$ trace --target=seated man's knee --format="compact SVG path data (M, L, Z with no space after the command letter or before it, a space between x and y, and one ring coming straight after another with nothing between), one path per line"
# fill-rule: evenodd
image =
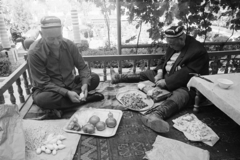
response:
M182 88L180 88L175 90L171 93L173 94L167 99L169 99L173 100L177 105L178 103L179 108L182 108L186 106L189 102L190 98L189 94L187 90Z
M98 74L94 73L91 73L91 80L89 88L89 90L93 90L97 88L100 82L100 78Z
M47 109L56 108L55 106L58 105L59 105L59 104L61 100L61 95L57 94L58 93L46 92L41 92L43 93L38 93L38 94L33 96L34 103L40 107L41 108Z

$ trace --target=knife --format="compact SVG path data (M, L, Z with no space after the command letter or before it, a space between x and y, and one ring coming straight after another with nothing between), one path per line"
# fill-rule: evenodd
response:
M206 78L201 76L200 74L194 73L189 73L189 75L193 75L207 81L211 83L214 83L212 81Z

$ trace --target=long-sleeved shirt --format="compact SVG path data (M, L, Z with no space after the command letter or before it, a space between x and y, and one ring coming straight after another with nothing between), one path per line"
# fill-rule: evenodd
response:
M28 62L33 83L33 88L36 88L45 91L55 92L60 94L66 96L68 89L65 88L72 88L74 84L74 80L75 76L73 72L74 69L77 68L81 80L81 84L89 84L91 78L89 69L78 50L77 46L71 41L67 39L63 38L59 51L59 57L56 57L42 38L38 40L32 44L28 52Z
M169 73L172 67L180 54L180 52L176 52L178 53L174 53L167 63L165 68L167 73Z

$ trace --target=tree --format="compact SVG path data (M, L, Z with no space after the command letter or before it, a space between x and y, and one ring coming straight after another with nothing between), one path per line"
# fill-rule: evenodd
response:
M138 21L140 22L136 26L137 29L141 23L150 23L149 33L149 37L155 41L162 40L164 36L163 32L163 28L167 26L171 25L176 22L180 25L186 26L187 33L196 35L201 36L205 35L205 40L207 37L207 33L211 31L212 21L216 20L222 16L228 16L229 20L225 25L234 31L240 30L240 0L198 0L196 1L190 0L131 0L127 0L121 3L125 8L121 11L129 16L129 22ZM220 9L225 9L224 12L219 13Z
M11 21L12 23L12 27L16 27L15 29L21 32L25 32L29 30L30 28L31 23L32 25L33 19L32 14L30 13L25 0L20 0L16 1L12 1L12 17Z
M116 7L115 3L111 3L111 0L103 0L101 1L97 0L93 0L93 1L96 5L96 6L101 8L101 11L104 17L105 23L107 27L108 37L107 48L109 49L111 47L110 32L110 23L109 16L111 13L113 9L114 11Z

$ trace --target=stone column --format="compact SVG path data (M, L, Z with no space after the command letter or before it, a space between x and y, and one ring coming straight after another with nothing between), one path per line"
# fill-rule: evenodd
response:
M7 32L7 29L5 25L3 14L0 13L0 36L3 48L6 49L10 49L11 47L11 46Z
M79 25L78 14L77 10L73 9L71 11L71 17L73 29L73 35L74 41L77 45L78 42L79 44L81 43L80 32Z

